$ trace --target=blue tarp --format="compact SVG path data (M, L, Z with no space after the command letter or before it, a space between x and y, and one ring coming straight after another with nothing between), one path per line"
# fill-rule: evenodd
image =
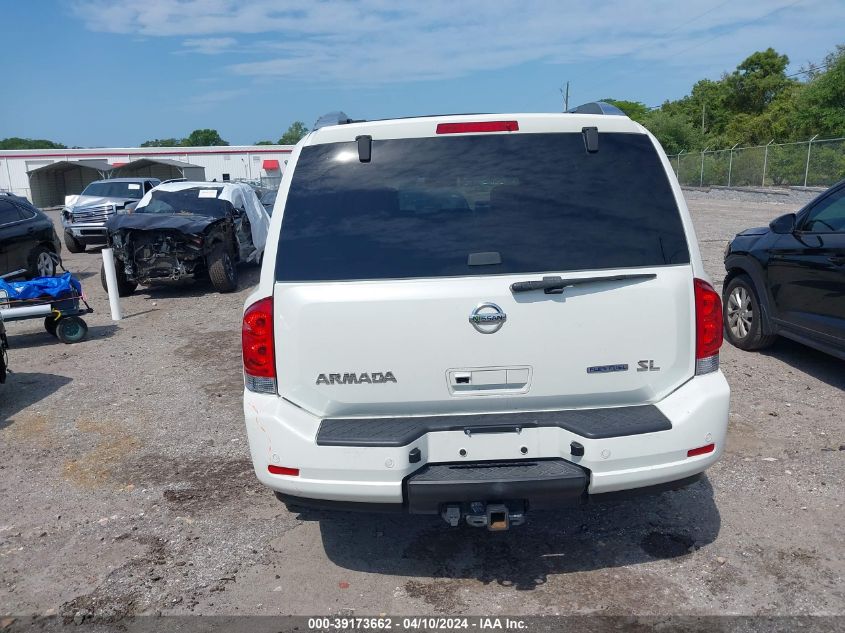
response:
M81 285L79 281L71 276L71 273L66 273L56 277L39 277L27 281L9 282L0 279L0 290L7 290L9 299L14 300L43 298L58 298L68 296L74 288L77 294L81 294Z

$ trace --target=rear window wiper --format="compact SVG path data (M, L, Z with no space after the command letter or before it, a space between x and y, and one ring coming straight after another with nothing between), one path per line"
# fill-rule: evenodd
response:
M510 288L513 293L519 293L539 290L543 290L545 294L562 294L566 287L601 282L640 279L652 279L656 277L656 274L624 274L618 275L569 279L564 279L559 276L549 276L545 277L541 280L523 281L512 283Z

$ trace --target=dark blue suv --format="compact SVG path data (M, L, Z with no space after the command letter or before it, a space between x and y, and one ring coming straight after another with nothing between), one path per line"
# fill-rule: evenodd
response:
M798 212L784 215L773 220L768 227L748 229L738 234L728 245L725 252L725 266L727 273L723 288L725 335L732 344L744 350L760 349L773 343L778 335L792 339L845 360L845 179L816 198Z

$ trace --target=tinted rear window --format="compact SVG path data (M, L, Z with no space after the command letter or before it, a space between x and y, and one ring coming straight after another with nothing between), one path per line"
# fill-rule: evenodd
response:
M373 141L371 163L360 163L355 142L304 147L296 166L284 213L275 273L279 281L316 281L480 275L584 270L667 265L689 263L689 253L676 202L656 151L645 134L601 133L598 153L586 153L581 133L573 134L528 134L446 137Z

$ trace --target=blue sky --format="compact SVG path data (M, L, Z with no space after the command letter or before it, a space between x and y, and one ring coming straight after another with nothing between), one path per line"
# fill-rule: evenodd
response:
M655 0L650 2L525 0L469 1L328 0L296 3L275 0L0 0L5 54L3 68L4 97L0 101L0 135L47 138L74 146L132 146L150 138L183 137L195 128L214 127L232 144L247 144L262 139L277 139L294 119L310 126L320 114L341 108L354 119L455 112L558 111L562 108L561 85L570 80L570 105L605 97L638 100L653 105L685 95L696 80L730 71L750 53L771 46L790 57L793 72L808 61L818 61L838 43L844 43L845 3L840 0Z

